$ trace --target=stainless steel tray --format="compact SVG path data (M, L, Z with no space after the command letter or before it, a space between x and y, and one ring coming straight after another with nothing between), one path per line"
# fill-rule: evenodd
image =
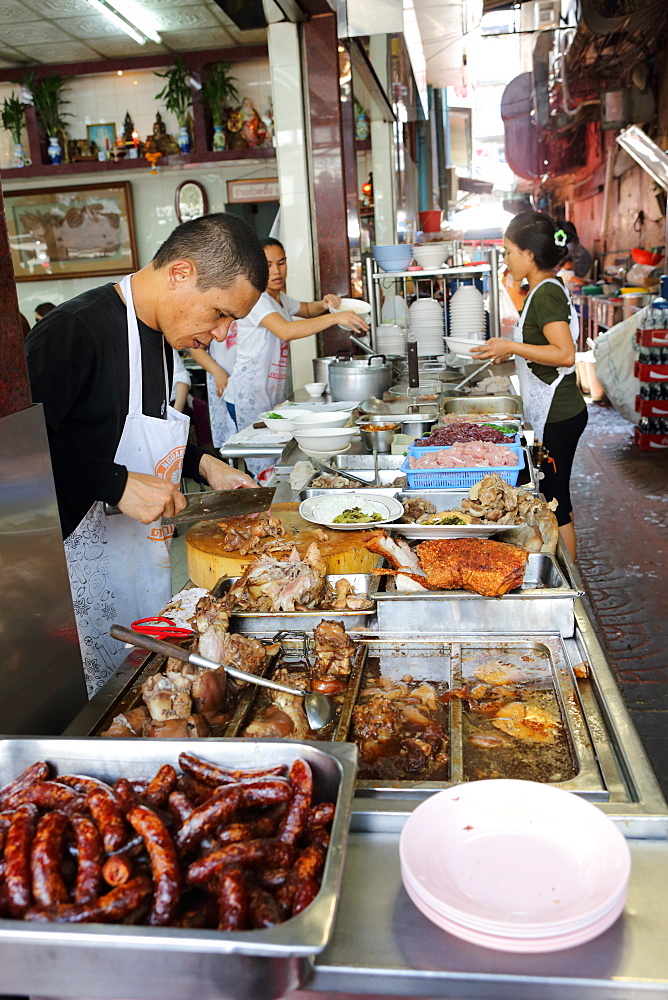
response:
M404 593L396 591L392 577L378 578L370 593L377 602L378 626L380 630L416 634L456 630L471 633L483 633L503 631L521 634L556 630L566 639L573 635L575 626L574 603L581 593L570 587L554 556L546 553L530 553L522 587L496 598L485 597L466 591L431 591L427 593Z
M446 389L439 398L439 408L441 413L488 413L514 415L523 415L523 406L521 397L513 395L493 396L468 396L456 397L448 396Z
M260 767L280 763L290 765L297 757L307 760L313 770L316 801L336 801L336 810L321 889L313 903L300 915L272 929L240 932L102 924L52 925L0 919L0 983L4 993L40 995L193 1000L228 998L235 1000L273 1000L303 985L311 974L309 958L323 950L331 937L340 887L354 791L357 752L352 745L242 740L115 740L10 738L0 741L0 787L36 760L47 759L61 773L83 773L109 781L124 775L131 779L151 778L163 762L178 766L178 755L182 750L232 768Z
M360 470L373 470L374 466L374 458L372 454L366 454L362 453L356 454L344 453L333 457L332 465L337 468L344 470L348 469L353 472ZM398 470L404 461L404 455L388 454L378 454L378 466L379 470Z
M343 621L346 631L365 626L376 611L375 606L365 611L353 611L315 610L287 612L231 612L230 631L245 634L265 634L282 630L300 630L311 631L323 620ZM337 581L343 578L348 579L352 585L354 593L367 596L376 579L372 574L329 574L327 580L333 588ZM223 597L240 577L227 577L219 580L211 592L214 597Z

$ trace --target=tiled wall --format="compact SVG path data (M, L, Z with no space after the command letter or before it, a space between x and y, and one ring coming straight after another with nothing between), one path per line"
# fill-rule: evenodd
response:
M151 70L141 70L116 74L95 74L78 78L64 89L63 96L70 103L62 107L71 117L66 118L68 137L75 139L87 139L86 125L114 122L117 136L122 135L125 115L129 112L139 136L144 139L151 134L156 112L160 111L168 132L176 137L178 130L176 119L155 96L166 83ZM271 101L271 88L269 62L264 59L235 64L233 71L240 100L249 96L260 115L266 111ZM9 133L0 128L0 170L13 166L13 144ZM0 103L13 92L18 96L18 86L0 82Z

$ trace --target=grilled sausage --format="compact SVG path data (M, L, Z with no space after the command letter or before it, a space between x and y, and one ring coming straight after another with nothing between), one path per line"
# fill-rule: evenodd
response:
M154 811L145 806L139 805L129 813L128 819L133 827L143 838L149 854L155 891L154 899L148 918L148 923L153 926L164 926L169 924L174 917L178 907L181 881L176 847L166 826Z
M18 776L0 789L0 810L4 809L11 798L19 792L21 792L35 783L44 781L48 777L49 771L49 765L44 760L31 765Z
M220 824L226 822L239 807L242 801L242 790L240 785L231 785L220 790L207 802L193 810L176 835L175 839L177 847L180 853L185 853L191 849L210 831Z
M132 878L133 872L133 865L131 860L126 853L121 852L106 859L102 867L101 873L104 880L109 886L119 886L125 884Z
M30 860L33 893L37 903L47 906L52 904L63 903L69 901L69 895L60 871L65 835L69 826L69 819L63 812L56 810L46 814L39 820L33 841Z
M61 810L70 814L84 809L85 798L67 785L61 784L56 781L41 781L30 785L26 788L17 792L11 796L7 805L12 808L31 802L41 808Z
M86 903L69 903L32 907L25 915L25 920L59 923L81 923L96 922L109 923L118 922L126 918L137 909L152 892L151 880L146 877L139 877L94 900Z
M289 846L273 838L269 838L237 843L233 843L212 852L191 864L187 872L187 882L191 885L200 885L207 882L228 864L237 863L245 867L266 864L284 866L290 864L292 852Z
M310 830L315 828L328 826L333 820L335 812L335 804L331 802L324 802L314 806L309 811L307 821L307 825Z
M115 797L123 813L126 814L139 803L138 795L129 780L125 778L120 778L113 784L113 789Z
M75 833L78 861L74 894L75 903L88 903L97 898L99 894L102 878L102 845L98 830L94 822L87 817L77 816L72 818L72 824Z
M38 808L33 804L26 804L16 809L8 831L5 846L5 878L8 894L8 908L11 915L18 918L24 914L33 901L31 886L30 855L38 816Z
M170 811L179 825L184 824L189 818L194 811L194 807L189 798L182 792L174 791L169 794L168 801L168 806Z
M245 929L247 925L248 909L248 893L244 869L239 864L231 864L224 867L219 878L218 899L218 929L222 931L233 931Z
M156 774L140 797L142 803L152 808L163 806L176 783L177 775L173 766L168 764L161 766Z
M251 781L257 778L281 775L285 774L285 766L279 766L261 769L239 771L226 769L195 756L184 752L179 755L179 764L184 772L198 780L211 785L216 785Z
M277 834L277 838L287 844L295 846L305 829L311 805L313 786L312 772L307 762L297 758L293 763L290 769L289 777L292 788L292 793L286 813L281 822Z
M304 879L296 887L293 899L291 911L291 916L296 916L306 908L315 898L319 891L319 883L313 879Z
M86 804L101 834L105 851L109 853L120 849L127 839L127 829L122 811L115 797L95 789L86 795Z
M256 929L272 927L281 922L281 916L276 902L271 893L258 886L250 886L248 890L248 916L250 926Z

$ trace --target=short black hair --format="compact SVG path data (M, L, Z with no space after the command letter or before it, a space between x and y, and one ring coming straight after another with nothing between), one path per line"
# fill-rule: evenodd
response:
M266 237L261 240L261 245L263 249L267 247L273 246L278 247L285 255L285 249L282 243L278 240L272 237Z
M568 252L564 233L563 245L558 245L555 241L555 236L561 227L551 217L544 213L534 212L525 212L517 215L509 224L505 232L505 237L522 250L530 250L533 254L536 265L540 270L549 271L565 260Z
M225 289L231 286L238 277L244 277L258 292L265 292L268 280L268 267L265 255L257 235L243 219L230 213L213 213L186 222L176 227L160 247L152 260L153 267L157 269L166 266L179 259L191 260L197 270L197 288L201 291L217 288Z
M38 304L34 311L37 316L41 319L49 312L56 308L54 304L50 302L46 302Z

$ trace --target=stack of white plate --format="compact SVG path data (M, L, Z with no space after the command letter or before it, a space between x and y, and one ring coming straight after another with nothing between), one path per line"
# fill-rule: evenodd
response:
M482 293L474 285L461 285L452 296L449 306L449 334L454 337L461 338L470 335L478 336L485 333L485 313Z
M405 336L402 327L397 324L381 324L376 329L376 348L378 353L388 355L405 356L406 350Z
M443 306L433 298L419 298L409 308L409 323L411 333L415 334L418 345L418 355L422 357L444 354L444 345L445 323Z
M459 784L429 798L414 810L402 830L400 845L401 869L404 888L419 910L437 926L468 942L501 951L531 953L555 951L580 945L604 932L617 920L625 908L631 864L629 848L618 827L596 806L567 791L540 783L508 779L495 779Z

